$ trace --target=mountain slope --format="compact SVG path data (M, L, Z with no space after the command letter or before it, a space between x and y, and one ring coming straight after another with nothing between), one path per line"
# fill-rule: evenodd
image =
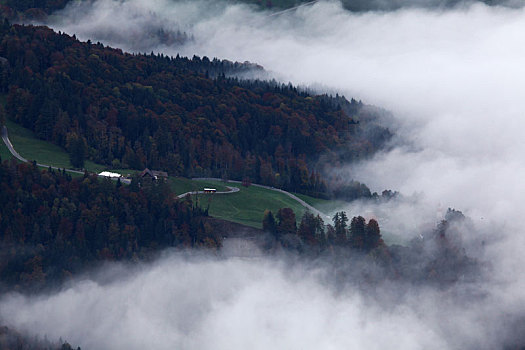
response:
M4 24L0 33L0 55L8 60L1 66L0 89L8 94L6 111L9 118L34 131L38 137L52 142L72 152L78 152L78 143L84 144L87 158L102 164L140 169L146 166L166 170L172 175L226 177L236 179L249 178L254 182L279 186L292 191L320 195L328 191L319 173L323 165L356 160L374 153L390 136L389 131L360 117L361 104L355 101L345 103L343 111L341 101L325 96L313 96L290 85L256 81L241 81L224 75L251 69L255 66L205 58L168 57L161 55L133 55L98 44L83 43L65 34L55 33L50 28ZM370 126L377 132L369 133Z

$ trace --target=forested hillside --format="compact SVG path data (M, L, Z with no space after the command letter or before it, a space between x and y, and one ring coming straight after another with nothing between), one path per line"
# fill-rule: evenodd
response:
M327 194L327 186L320 173L324 164L336 165L340 162L356 160L374 153L390 136L389 131L359 117L362 104L352 100L342 110L340 100L326 96L313 96L292 86L258 81L240 81L224 74L254 68L250 65L201 58L168 57L161 55L133 55L98 44L80 42L73 37L42 27L3 24L0 33L0 56L5 58L1 66L0 91L7 95L6 116L34 131L40 138L47 140L89 159L118 168L125 167L140 169L147 167L168 171L170 175L227 177L234 179L248 178L252 181L318 196Z
M52 13L65 7L71 0L2 0L0 3L5 8L6 12L11 14L11 18L26 19L43 18ZM456 6L462 2L461 0L443 0L427 1L409 0L404 2L394 1L366 0L341 0L342 5L347 9L351 11L384 10L394 10L403 6L436 7L449 7ZM303 4L312 3L312 0L233 0L229 3L245 3L255 5L263 9L268 9L281 10L291 8ZM489 5L508 5L513 3L497 0L476 0L482 3ZM80 0L84 2L89 0Z
M0 326L0 350L11 350L15 349L20 350L73 350L76 349L66 342L60 341L52 342L47 339L42 339L27 336L5 326ZM80 350L79 346L76 350Z
M162 247L202 247L215 248L220 246L220 238L202 220L206 213L198 207L193 206L191 201L177 201L166 183L142 181L140 188L135 180L130 186L123 186L110 180L88 175L74 179L62 172L48 171L41 172L36 166L7 161L0 165L0 287L26 289L44 287L50 281L62 280L75 273L83 270L96 260L129 260L142 258L150 252Z
M41 19L55 11L64 8L71 0L0 0L0 7L2 14L10 19L18 20L33 19Z
M192 204L192 200L176 200L166 183L135 179L129 187L109 180L87 175L73 179L63 172L41 171L32 164L18 164L13 160L0 164L0 290L36 291L67 279L102 261L136 261L151 257L161 249L168 247L218 249L222 244L223 236L233 234L231 226L225 226L219 221L208 218L206 210ZM349 219L344 211L336 213L331 224L308 212L304 214L298 226L295 214L291 208L282 208L274 215L268 210L263 219L263 232L256 230L261 249L269 253L283 249L310 257L324 256L333 262L340 258L359 260L366 255L382 267L385 278L401 277L409 281L425 280L446 283L455 281L462 273L475 267L475 262L466 256L458 240L459 234L455 225L466 219L460 212L449 210L446 217L433 232L424 232L424 238L415 240L407 247L385 245L382 239L378 222L372 218L368 222L360 216Z

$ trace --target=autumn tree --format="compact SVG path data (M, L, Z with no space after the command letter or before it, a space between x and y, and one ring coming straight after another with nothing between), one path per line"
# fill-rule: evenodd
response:
M204 224L205 210L185 200L177 200L170 190L169 185L164 182L125 186L119 186L113 181L92 176L86 173L84 177L73 178L63 171L50 169L42 173L35 165L13 161L0 163L0 246L13 246L4 264L0 264L0 289L8 285L41 287L77 271L87 263L96 260L130 259L157 248L171 246L216 248L220 246L220 237Z
M280 208L276 216L278 220L277 230L279 237L281 237L286 234L296 234L297 231L296 218L294 211L290 208Z
M291 85L265 81L241 80L234 77L238 73L261 68L250 64L233 63L216 59L127 54L100 44L84 43L63 33L56 33L46 27L14 25L0 26L0 58L0 92L6 94L6 117L32 130L37 136L68 150L75 165L81 167L83 157L102 164L142 169L146 167L162 170L178 176L223 177L241 181L247 177L253 182L326 198L333 195L351 198L370 195L366 187L356 184L353 188L330 191L331 185L318 172L326 164L351 161L372 154L383 145L365 129L371 118L371 108L366 110L367 117L355 122L352 116L361 117L362 105L337 96L313 95ZM84 138L84 145L77 138L68 146L67 134L75 134ZM380 128L379 133L390 134L386 128ZM48 4L63 0L48 0Z

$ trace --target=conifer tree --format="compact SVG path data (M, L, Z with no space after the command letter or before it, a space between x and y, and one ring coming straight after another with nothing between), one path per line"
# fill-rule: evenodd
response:
M345 212L341 211L336 213L333 219L336 239L336 243L342 245L347 243L348 239L348 235L347 226L348 218Z
M263 230L271 233L275 235L276 231L276 222L272 212L269 210L265 210L262 223L263 227Z
M374 219L370 219L370 220L366 226L366 228L365 249L368 251L372 250L382 244L383 242L381 238L380 230L378 222Z
M366 220L361 216L353 217L350 227L350 238L352 247L356 249L363 250L365 247L365 234Z

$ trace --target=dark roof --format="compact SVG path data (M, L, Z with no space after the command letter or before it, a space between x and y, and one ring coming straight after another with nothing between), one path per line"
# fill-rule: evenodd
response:
M153 175L160 177L166 177L166 178L168 177L168 173L163 171L158 171L152 170Z
M138 175L141 177L143 177L147 175L152 176L150 177L155 178L162 177L167 178L168 176L167 172L161 171L149 170L151 169L146 168Z

